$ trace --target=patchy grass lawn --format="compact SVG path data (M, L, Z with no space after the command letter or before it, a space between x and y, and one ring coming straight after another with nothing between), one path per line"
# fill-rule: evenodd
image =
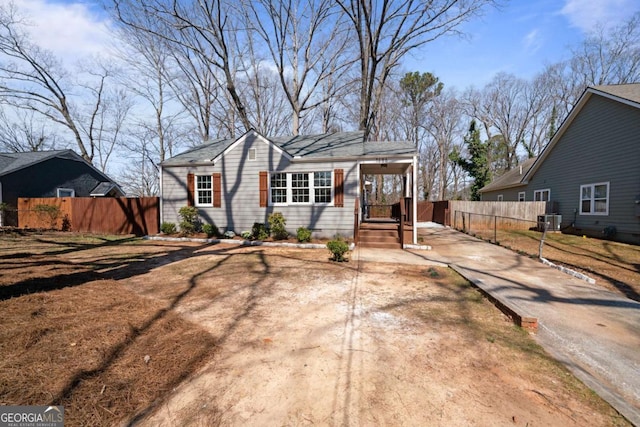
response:
M624 419L550 357L523 331L517 328L461 277L445 268L367 263L330 263L327 250L303 250L145 241L128 237L78 235L66 233L0 235L0 404L64 404L67 425L112 425L135 421L147 425L339 424L488 425L627 425Z
M543 257L553 262L583 273L595 279L597 284L622 294L633 300L640 301L640 246L627 244L606 240L559 233L547 233L543 249ZM536 258L539 252L539 246L542 233L535 231L511 230L513 231L500 230L497 234L497 239L500 245ZM493 241L494 237L493 231L485 233L477 232L475 236Z

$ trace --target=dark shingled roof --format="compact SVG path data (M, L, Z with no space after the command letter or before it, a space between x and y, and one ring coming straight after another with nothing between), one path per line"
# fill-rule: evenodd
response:
M296 136L267 138L270 142L293 158L317 159L348 158L356 158L364 156L380 156L413 155L417 152L414 144L409 142L363 142L364 131L333 133L305 136ZM162 165L207 162L216 158L240 138L232 139L217 140L203 144L166 160Z
M70 150L58 150L54 151L27 152L13 153L0 153L0 177L19 170L52 158L57 157L77 160L77 155Z
M497 178L490 183L478 191L485 192L492 191L523 185L522 179L533 165L536 159L537 158L529 158L520 165Z

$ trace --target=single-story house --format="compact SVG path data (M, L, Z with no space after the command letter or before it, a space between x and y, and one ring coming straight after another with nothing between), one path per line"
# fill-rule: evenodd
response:
M5 225L17 226L17 216L14 210L17 206L18 198L63 197L119 197L125 195L117 183L86 161L72 150L57 150L53 151L11 153L0 153L0 203L6 203L11 210L5 213L3 220Z
M198 207L201 222L214 224L222 231L232 231L238 234L252 229L254 223L267 223L269 214L277 211L284 215L288 231L293 234L300 226L311 229L314 237L332 238L338 235L348 238L353 236L355 222L364 220L365 175L392 174L404 176L404 194L407 198L416 193L417 150L413 143L405 142L377 142L365 141L363 132L330 133L317 135L268 138L252 130L237 138L210 141L165 161L161 165L161 222L180 223L178 212L182 206L192 205ZM411 218L415 217L416 205L413 197ZM415 230L413 240L417 241Z
M540 155L523 163L521 167L511 171L480 190L484 201L501 200L507 201L532 200L552 201L558 214L562 217L561 228L568 228L584 234L605 236L631 243L640 243L640 83L632 84L597 86L586 89L577 103Z

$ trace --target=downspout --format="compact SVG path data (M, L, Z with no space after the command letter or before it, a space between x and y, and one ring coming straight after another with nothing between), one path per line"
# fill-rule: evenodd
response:
M413 157L412 172L412 207L413 211L412 215L413 221L412 226L413 224L413 243L415 246L418 242L417 237L417 155Z

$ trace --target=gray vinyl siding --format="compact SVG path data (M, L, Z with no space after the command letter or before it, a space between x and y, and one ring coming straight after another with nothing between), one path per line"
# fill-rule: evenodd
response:
M179 223L178 210L187 204L187 174L192 173L199 175L209 175L213 173L221 173L222 199L220 208L206 207L198 207L202 222L215 224L221 231L231 230L237 233L250 230L255 222L266 223L270 213L277 211L283 214L287 222L286 227L291 234L295 234L297 228L303 226L312 229L315 237L332 237L338 234L347 237L353 236L354 205L357 194L358 170L355 162L291 162L277 151L274 146L249 134L245 141L230 151L213 165L181 166L164 166L162 176L162 221ZM295 205L259 207L259 171L297 172L332 171L335 169L344 169L344 207L321 205ZM256 160L249 160L249 148L256 148Z
M525 190L524 186L521 187L505 189L500 190L483 192L482 195L482 201L498 201L498 195L503 194L503 201L518 201L518 193ZM532 201L533 199L532 197L525 200L527 201Z
M640 217L636 215L635 199L640 192L640 109L596 95L592 95L530 180L527 189L526 199L532 201L534 190L547 188L551 190L551 200L557 202L558 211L563 217L562 227L573 224L575 228L600 234L606 226L615 226L618 233L615 239L635 243L640 242ZM609 212L608 216L580 215L580 185L609 182Z

